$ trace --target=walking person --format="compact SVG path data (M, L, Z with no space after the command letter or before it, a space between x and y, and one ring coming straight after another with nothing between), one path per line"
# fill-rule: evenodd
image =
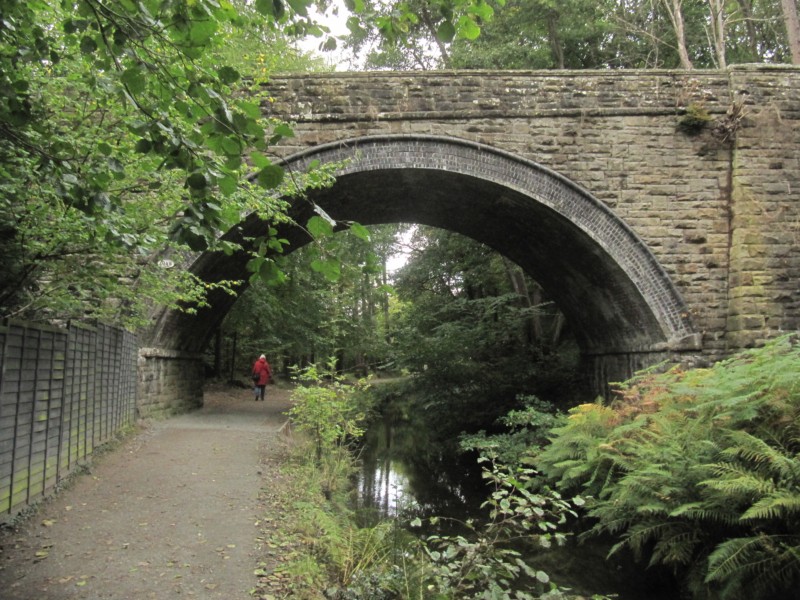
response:
M254 386L255 401L264 401L265 397L265 391L266 385L270 382L272 375L271 367L267 361L265 355L262 354L254 364L252 370Z

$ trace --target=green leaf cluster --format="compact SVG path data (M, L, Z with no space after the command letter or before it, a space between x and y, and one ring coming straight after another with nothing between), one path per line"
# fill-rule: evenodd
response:
M336 360L332 357L321 371L316 365L297 370L295 378L299 385L292 392L293 407L288 411L295 427L309 436L318 462L325 456L341 448L347 448L364 434L363 425L367 417L368 403L367 396L361 393L368 387L365 379L353 384L346 383L335 371Z
M561 317L557 309L521 271L484 246L455 233L420 227L411 242L415 249L408 263L396 276L395 287L401 307L393 324L393 342L399 365L413 374L413 384L429 418L441 429L442 438L451 440L463 431L474 432L491 427L498 417L520 406L518 397L534 395L546 400L566 399L578 378L574 375L575 357L569 335L561 336ZM461 416L457 423L449 417L454 410Z
M255 169L245 151L265 154L270 143L293 134L288 126L262 118L259 97L244 99L235 93L254 62L242 58L227 63L221 59L237 41L245 30L278 32L278 25L294 23L308 3L295 2L281 23L243 3L226 0L63 0L56 2L10 0L3 2L0 29L0 239L0 315L33 318L102 318L133 325L142 322L151 303L195 307L203 301L207 285L181 273L187 252L211 249L233 251L233 244L218 239L247 213L279 214L280 204L263 196L281 183L282 171L268 161ZM165 261L178 265L174 272L164 268Z
M651 565L665 565L675 570L694 598L762 598L789 597L800 581L800 339L792 334L773 341L760 349L744 352L709 369L644 374L623 386L621 398L606 407L602 403L582 405L572 410L565 425L553 430L552 443L535 458L538 469L564 493L579 493L593 496L588 512L596 524L584 535L615 539L611 554L627 548Z
M527 563L532 553L519 550L529 544L536 548L545 549L566 544L567 536L563 531L568 519L577 516L576 509L584 505L584 500L578 496L566 500L556 491L540 488L533 470L525 467L507 468L496 462L490 454L480 460L486 464L482 473L492 491L482 508L488 511L488 518L483 522L470 521L465 524L467 532L459 535L434 535L426 537L423 547L428 565L428 588L434 590L434 598L476 598L532 600L536 598L565 598L546 572L534 568Z
M678 10L682 18L685 43L692 64L697 68L719 68L720 62L713 36L712 4L705 0L625 0L508 0L501 2L458 0L409 0L402 2L376 2L367 4L366 21L376 23L383 37L377 38L357 19L352 22L348 42L357 57L367 54L368 68L421 69L444 68L521 69L681 68L676 29L672 16ZM721 43L727 64L792 62L781 3L765 0L752 0L745 2L720 2L724 24Z

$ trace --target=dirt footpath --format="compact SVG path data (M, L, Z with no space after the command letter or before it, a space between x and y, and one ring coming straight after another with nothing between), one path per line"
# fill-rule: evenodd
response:
M279 428L287 421L283 413L289 408L288 392L269 386L267 402L253 402L249 389L209 389L203 410L148 425L93 461L90 471L75 478L68 487L13 530L0 533L0 600L122 599L126 600L180 598L246 600L257 582L254 572L262 557L259 521L270 512L268 487L283 445Z

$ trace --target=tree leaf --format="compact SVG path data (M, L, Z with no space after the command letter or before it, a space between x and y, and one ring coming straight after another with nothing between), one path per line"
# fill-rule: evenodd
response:
M287 0L290 7L299 15L304 17L308 17L308 10L307 10L311 3L311 0Z
M120 79L130 93L135 95L141 94L146 88L146 81L141 70L137 67L132 67L127 69L121 74Z
M97 42L92 37L88 36L81 37L80 50L82 54L87 55L92 54L97 51L98 47Z
M234 176L230 175L226 175L218 180L218 184L221 190L224 195L229 196L233 194L238 188L238 181Z
M244 114L253 119L257 119L261 117L261 108L257 103L245 101L237 101L237 106Z
M443 21L437 30L437 38L441 41L445 43L449 43L454 39L456 32L455 26L449 21Z
M279 186L283 181L285 174L284 170L280 167L276 165L267 165L258 172L257 179L260 186L266 189L273 189Z
M459 38L470 40L474 40L478 38L480 34L480 28L471 17L465 15L459 19L457 29L457 34Z
M320 273L328 280L332 282L335 282L339 280L341 275L341 267L339 261L334 258L329 258L325 259L316 259L311 262L311 269Z
M371 241L370 240L370 233L368 229L362 225L356 222L350 223L350 231L359 238L367 242Z
M221 81L225 84L231 84L236 82L240 80L241 76L239 72L235 69L229 66L224 66L217 71L219 77Z
M207 187L208 181L205 174L200 172L195 172L188 177L186 181L187 185L192 189L199 190L205 189Z
M306 227L310 234L316 239L332 235L334 231L333 227L329 221L319 216L315 215L308 220Z

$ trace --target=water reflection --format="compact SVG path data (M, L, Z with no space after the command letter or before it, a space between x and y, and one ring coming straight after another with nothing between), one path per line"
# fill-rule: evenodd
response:
M464 519L476 509L485 495L475 457L456 452L454 444L432 442L428 429L406 421L396 421L384 416L375 421L370 427L365 437L361 458L362 467L358 479L357 509L366 522L394 516L414 516L425 517L446 515L452 519Z
M356 514L360 525L371 526L383 519L400 516L407 520L419 516L425 524L428 517L444 517L434 532L430 525L413 531L422 536L434 533L461 533L458 522L481 514L480 505L488 495L475 456L457 452L454 444L435 442L431 432L424 424L398 419L396 414L392 417L384 415L371 424L365 437L361 457L361 468L357 482ZM674 583L668 575L655 569L643 570L628 557L612 560L605 558L609 547L591 544L578 546L573 539L566 547L546 552L526 546L523 551L531 565L548 572L555 581L587 596L597 592L612 593L620 600L671 600L676 597Z

